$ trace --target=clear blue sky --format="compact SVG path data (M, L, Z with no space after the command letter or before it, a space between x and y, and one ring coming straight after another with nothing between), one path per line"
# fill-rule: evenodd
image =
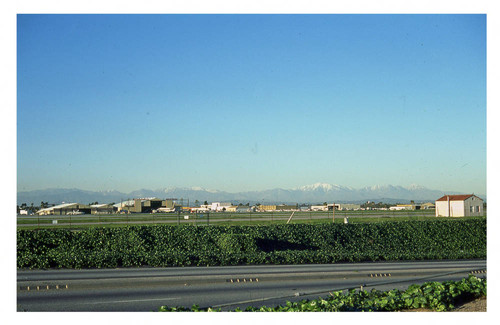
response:
M275 188L291 188L318 182L337 184L359 188L378 184L409 185L416 184L435 189L486 194L486 15L18 15L17 21L17 191L49 188L114 189L126 192L142 188L184 187L197 186L234 192Z

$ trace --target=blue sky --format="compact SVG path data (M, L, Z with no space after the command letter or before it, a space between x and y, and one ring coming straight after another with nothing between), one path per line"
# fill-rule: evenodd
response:
M278 187L287 188L322 182L359 188L378 184L409 185L416 184L435 189L486 194L486 15L17 15L17 191L49 188L115 189L126 192L141 188L183 187L198 186L229 191L261 190Z

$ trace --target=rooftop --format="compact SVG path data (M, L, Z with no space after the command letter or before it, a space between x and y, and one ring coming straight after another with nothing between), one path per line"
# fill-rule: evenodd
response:
M451 201L463 201L473 196L479 199L481 199L473 194L463 194L461 195L445 195L435 201L447 201L449 197L450 202Z

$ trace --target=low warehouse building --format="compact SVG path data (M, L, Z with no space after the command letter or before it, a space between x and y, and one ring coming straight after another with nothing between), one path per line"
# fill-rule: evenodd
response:
M281 204L276 206L276 210L281 211L297 211L299 210L297 205L289 205Z
M181 207L176 205L174 201L169 199L163 200L156 198L143 198L139 199L135 199L121 202L114 205L118 212L135 213L150 213L164 209L175 211L177 207L180 212Z
M396 206L390 207L389 206L389 210L415 210L419 209L420 207L419 205L417 209L417 207L416 205L412 203L413 204L397 204Z
M421 209L435 209L435 204L431 203L432 202L429 202L421 204Z
M260 205L259 208L260 211L266 211L264 212L272 211L276 211L276 205Z
M328 211L328 206L326 205L314 205L310 207L310 210L313 211Z
M362 207L358 204L338 203L335 203L335 210L358 210ZM329 207L331 206L330 204L328 205L329 209L327 210L333 210Z
M85 214L91 214L91 208L89 205L85 205L77 203L65 203L51 207L42 209L36 212L39 215L64 215Z
M452 217L475 216L480 216L484 215L483 206L483 200L480 198L472 194L465 195L445 195L440 198L436 201L435 206L436 216Z
M96 204L90 206L91 208L91 214L111 214L117 211L117 208L110 204Z

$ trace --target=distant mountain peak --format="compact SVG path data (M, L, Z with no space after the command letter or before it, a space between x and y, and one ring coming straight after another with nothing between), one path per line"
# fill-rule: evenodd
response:
M198 191L203 191L211 193L217 193L221 191L217 190L211 189L202 188L204 187L194 186L196 187L192 187L188 189Z
M198 191L203 192L216 193L221 192L218 190L208 189L198 186L195 186L191 187L170 187L157 190L159 192L163 192L168 193L176 191Z
M388 199L401 201L405 200L424 201L432 201L446 194L462 194L458 192L448 191L431 190L419 185L413 184L407 187L388 185L375 185L358 189L332 184L318 182L313 184L290 189L282 189L278 188L260 191L251 191L232 193L195 186L182 188L174 187L152 190L143 189L127 193L122 193L116 190L104 191L91 191L75 189L51 189L22 192L17 192L18 204L45 201L56 204L63 202L76 202L85 204L97 201L101 203L118 202L122 199L144 197L171 198L184 198L193 202L196 200L214 202L220 201L231 202L302 203L335 202L362 202L368 200L375 200Z
M411 184L408 188L408 189L413 190L424 190L427 189L423 186L416 184Z
M317 183L303 186L296 188L296 190L309 191L313 191L321 189L321 190L328 191L332 190L334 187L338 187L335 185L325 183L321 183L319 182Z

